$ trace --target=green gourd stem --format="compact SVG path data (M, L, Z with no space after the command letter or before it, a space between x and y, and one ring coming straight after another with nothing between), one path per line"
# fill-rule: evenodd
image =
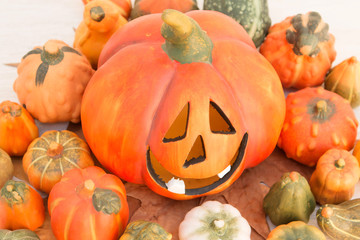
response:
M161 34L166 40L162 47L170 58L184 64L184 63L201 62L212 63L212 54L213 44L210 38L193 19L178 11L171 9L166 9L162 14L162 19L164 22L161 28Z
M96 211L109 215L113 213L118 214L121 208L121 201L119 196L113 191L109 189L95 188L95 189L92 196L92 202L94 207Z
M62 50L59 47L56 42L51 41L47 41L43 47L43 51L41 53L41 59L43 63L50 65L55 65L59 63L63 60L64 56L64 54Z
M5 106L2 109L2 111L5 115L6 113L10 114L13 117L17 117L21 116L22 110L22 108L20 107L13 107L9 106Z
M29 190L27 186L24 182L11 180L8 180L5 184L1 190L0 196L4 199L5 199L7 203L11 206L15 204L20 204L24 203Z
M335 162L335 165L336 169L340 170L344 168L345 166L345 160L343 158L339 158L341 159L337 159Z
M222 220L215 219L212 223L214 231L216 232L217 236L221 236L224 235L224 234L226 230L225 222L226 221Z
M90 9L90 15L91 19L97 22L101 22L105 17L105 13L104 9L100 6L95 6Z

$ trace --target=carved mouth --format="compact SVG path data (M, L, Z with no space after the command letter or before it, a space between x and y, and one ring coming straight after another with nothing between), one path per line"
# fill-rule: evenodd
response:
M243 137L239 147L227 168L222 171L216 175L211 177L202 179L186 178L181 178L174 175L164 168L157 160L149 148L147 152L147 168L150 175L157 184L171 192L179 194L192 195L200 195L209 192L229 180L236 170L239 168L244 157L248 139L248 135L246 132Z

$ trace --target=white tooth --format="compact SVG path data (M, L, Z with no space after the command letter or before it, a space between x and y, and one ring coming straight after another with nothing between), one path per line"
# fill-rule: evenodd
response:
M185 184L183 180L177 179L175 179L174 177L167 183L165 183L167 187L168 191L179 194L185 194Z
M231 169L231 168L230 164L228 167L223 170L223 171L218 174L217 174L219 178L223 178Z

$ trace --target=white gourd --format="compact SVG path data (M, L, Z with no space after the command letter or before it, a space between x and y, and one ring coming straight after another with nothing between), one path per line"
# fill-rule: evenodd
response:
M179 227L179 239L182 240L250 240L251 228L246 219L242 217L240 213L236 208L229 204L223 204L217 201L208 201L190 210L186 215Z

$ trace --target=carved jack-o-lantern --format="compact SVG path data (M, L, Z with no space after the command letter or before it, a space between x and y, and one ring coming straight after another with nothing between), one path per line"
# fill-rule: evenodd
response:
M285 117L285 100L280 81L274 69L257 51L252 41L243 28L231 18L219 12L205 11L194 11L184 14L174 10L167 10L162 14L148 15L128 23L109 40L99 58L99 68L91 80L84 94L82 106L82 125L85 137L90 147L102 165L126 181L145 184L159 194L176 199L187 199L216 193L225 189L237 179L245 168L255 166L267 157L275 147Z

